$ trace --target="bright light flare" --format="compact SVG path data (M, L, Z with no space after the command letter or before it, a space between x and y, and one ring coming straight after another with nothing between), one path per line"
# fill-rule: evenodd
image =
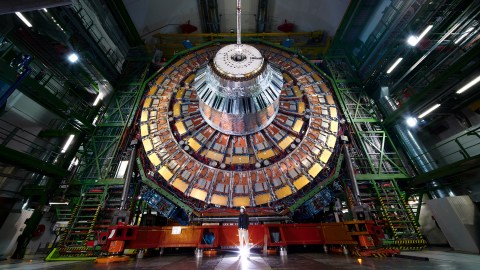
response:
M244 248L240 248L240 257L245 258L247 258L250 254L250 248L248 247L242 247Z
M433 28L433 25L428 25L426 29L417 37L417 36L412 35L408 38L407 43L411 46L416 46L421 39Z
M418 42L418 38L416 36L412 35L407 39L407 43L411 46L415 46Z
M410 117L406 119L406 122L409 127L415 127L417 124L417 119L413 117Z
M69 202L67 201L63 202L49 202L49 205L69 205Z
M68 60L72 63L73 63L77 62L79 58L77 54L76 53L72 53L68 56Z

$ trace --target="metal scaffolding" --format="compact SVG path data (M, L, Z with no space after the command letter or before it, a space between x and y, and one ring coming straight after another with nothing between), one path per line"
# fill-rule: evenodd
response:
M396 181L410 178L407 168L387 132L382 125L382 119L373 101L365 93L351 65L345 57L334 56L327 59L327 66L330 70L335 91L344 115L345 124L349 126L350 133L348 138L350 146L347 150L350 156L354 174L352 177L358 182L358 196L359 204L369 208L375 219L380 219L385 221L394 240L391 244L404 249L413 249L422 248L426 243L419 230L417 221L410 207L406 202L403 194Z

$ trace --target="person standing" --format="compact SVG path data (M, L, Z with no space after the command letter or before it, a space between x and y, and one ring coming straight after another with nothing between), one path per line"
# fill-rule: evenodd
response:
M249 245L249 238L248 231L249 221L249 217L245 212L245 207L241 205L240 209L240 213L238 222L239 238L240 246L240 250L242 251L244 247L248 247Z

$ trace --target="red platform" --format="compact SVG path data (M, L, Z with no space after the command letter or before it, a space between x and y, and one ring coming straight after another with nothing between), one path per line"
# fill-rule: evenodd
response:
M239 245L238 230L236 225L175 226L150 227L151 226L134 226L118 225L109 228L109 236L106 247L113 241L125 241L125 249L137 249L171 247L221 248L225 249L235 248ZM249 242L255 247L267 247L294 245L329 244L358 244L348 232L346 224L340 223L327 223L323 224L313 223L308 224L274 224L250 225L249 230ZM210 244L205 243L204 236L209 232L214 234L214 241Z

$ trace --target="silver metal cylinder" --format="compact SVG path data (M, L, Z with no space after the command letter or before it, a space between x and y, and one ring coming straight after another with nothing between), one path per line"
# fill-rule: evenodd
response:
M237 45L240 45L241 43L241 0L237 0Z
M361 203L360 198L360 194L357 181L354 172L350 154L346 145L343 145L343 148L345 157L345 161L347 166L347 170L352 183L352 186L354 198L356 205L360 205Z
M202 116L210 126L223 133L231 135L245 135L257 132L270 124L277 114L280 102L280 96L283 85L283 77L280 70L266 62L259 51L254 47L246 44L232 45L225 46L219 50L211 63L199 69L194 84L195 89L199 98L199 106ZM235 46L242 47L240 58Z
M136 155L136 148L137 140L133 140L131 144L132 146L132 151L131 149L130 157L126 172L124 178L124 185L122 193L120 208L122 210L124 209L126 202L133 171Z

